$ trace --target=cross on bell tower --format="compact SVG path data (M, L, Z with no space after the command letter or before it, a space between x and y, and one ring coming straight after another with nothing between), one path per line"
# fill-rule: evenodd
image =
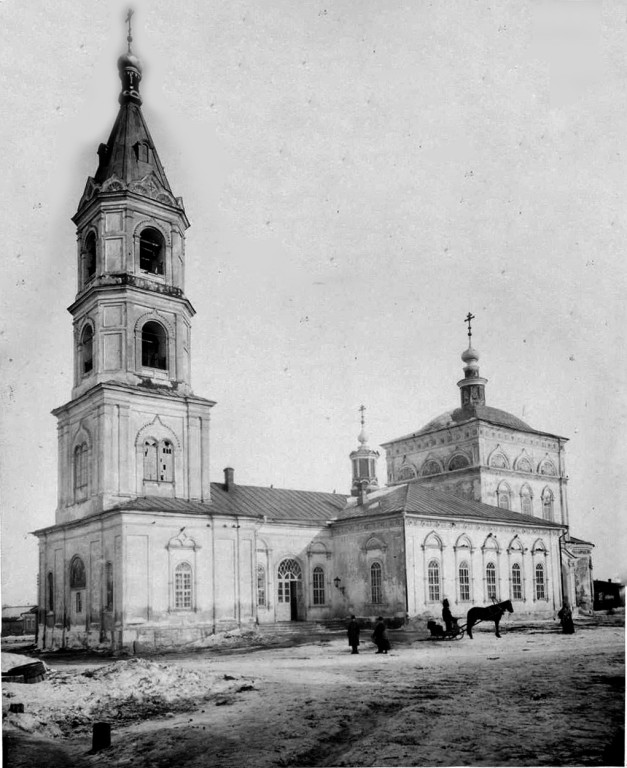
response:
M368 446L368 436L365 430L365 415L366 407L362 404L359 408L360 415L361 429L358 439L360 444L359 448L350 454L353 469L353 473L351 495L355 496L362 497L368 492L378 489L378 483L376 475L376 462L379 457L379 453Z

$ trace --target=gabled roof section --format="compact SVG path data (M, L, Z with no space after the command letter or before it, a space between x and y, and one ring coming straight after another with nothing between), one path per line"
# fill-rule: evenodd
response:
M214 515L237 516L276 521L323 523L335 518L346 503L346 496L331 493L268 488L252 486L234 485L227 491L222 483L211 483L211 501L207 503L173 498L151 497L140 497L116 506L115 510L128 511L177 513L192 515Z
M349 505L338 515L338 519L344 519L396 512L448 519L461 519L489 523L507 523L516 525L560 529L565 526L528 515L463 498L424 487L416 483L412 483L393 487L371 495L365 504Z

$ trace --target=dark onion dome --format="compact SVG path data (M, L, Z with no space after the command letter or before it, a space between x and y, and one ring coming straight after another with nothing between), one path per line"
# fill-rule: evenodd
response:
M141 62L138 57L137 57L131 53L125 53L119 57L117 64L120 71L127 68L131 68L136 69L140 74L142 71L142 66Z

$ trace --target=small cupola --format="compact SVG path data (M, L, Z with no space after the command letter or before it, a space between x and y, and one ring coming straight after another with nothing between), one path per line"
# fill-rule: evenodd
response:
M485 386L488 380L480 377L479 366L479 352L472 347L472 338L471 321L476 318L469 312L465 320L468 325L468 348L463 352L461 357L464 364L464 378L456 383L461 390L461 405L463 409L471 412L478 406L485 406Z
M362 405L359 409L361 413L361 429L358 439L360 444L358 449L350 453L350 457L352 465L352 480L351 495L362 498L366 493L379 489L376 473L376 464L379 457L379 453L368 446L368 436L365 429L365 406Z
M139 92L139 85L142 75L142 66L140 61L132 52L131 46L132 42L132 33L131 24L133 11L129 10L126 20L128 24L128 33L127 38L128 48L127 53L123 54L118 60L118 65L119 75L122 82L122 89L119 99L120 104L131 102L141 105L142 101Z

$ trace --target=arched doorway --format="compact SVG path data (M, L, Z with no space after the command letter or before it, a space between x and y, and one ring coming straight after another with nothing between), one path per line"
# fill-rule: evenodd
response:
M303 616L299 616L299 607L302 603L302 571L300 566L296 560L290 558L282 561L278 567L277 578L278 593L277 606L277 621L299 620Z

